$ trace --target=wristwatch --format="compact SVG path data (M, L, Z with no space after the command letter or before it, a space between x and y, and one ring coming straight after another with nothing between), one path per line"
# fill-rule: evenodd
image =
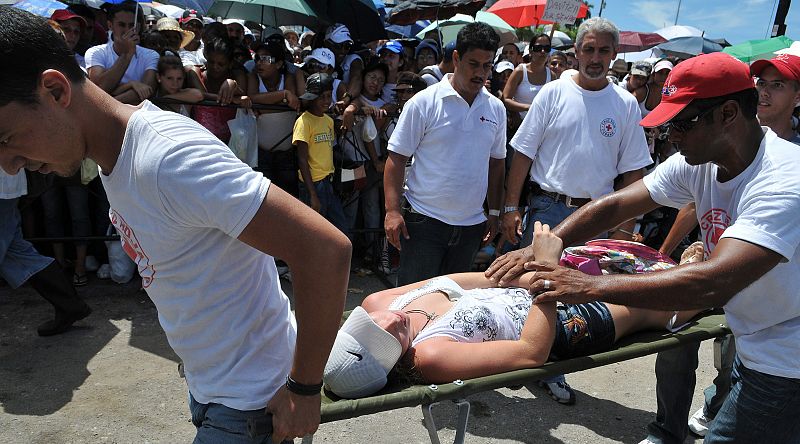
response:
M287 94L288 94L285 90L284 94L284 98L283 96L282 102L283 104L287 104L288 103L288 99L287 96L288 98Z
M504 213L508 213L512 212L519 211L519 207L517 206L504 206L503 211Z

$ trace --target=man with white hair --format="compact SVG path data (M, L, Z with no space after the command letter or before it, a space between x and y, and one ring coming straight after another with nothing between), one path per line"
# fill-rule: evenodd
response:
M516 151L512 161L506 185L505 207L502 221L504 234L512 240L521 238L520 246L531 245L533 221L537 220L554 227L584 204L643 178L643 168L652 163L643 130L638 124L641 118L637 102L631 94L611 83L606 76L608 67L616 56L619 37L618 28L606 18L587 19L579 28L575 46L580 69L577 74L545 84L535 98L523 122L511 142ZM547 382L551 396L559 402L570 405L575 402L575 394L561 378L559 382ZM531 182L527 225L523 234L523 218L519 206L521 191L527 176ZM620 225L614 237L631 239L633 220Z

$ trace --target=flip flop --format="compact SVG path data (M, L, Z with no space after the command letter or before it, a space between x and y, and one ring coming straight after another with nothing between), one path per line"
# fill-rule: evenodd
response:
M73 286L84 286L88 284L88 278L86 274L82 274L74 273L73 276Z

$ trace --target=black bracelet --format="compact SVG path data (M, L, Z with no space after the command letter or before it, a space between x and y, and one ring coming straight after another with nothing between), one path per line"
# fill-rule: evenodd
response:
M312 396L319 395L321 391L323 384L322 382L312 385L302 384L292 379L291 376L287 375L286 382L286 386L287 390L298 395L305 396Z

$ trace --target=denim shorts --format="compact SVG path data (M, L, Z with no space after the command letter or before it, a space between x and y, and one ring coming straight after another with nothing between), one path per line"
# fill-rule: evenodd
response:
M592 303L574 305L566 304L557 306L556 333L550 355L551 359L567 359L579 356L584 356L610 349L615 339L615 329L613 320L607 306L601 302L590 302Z

